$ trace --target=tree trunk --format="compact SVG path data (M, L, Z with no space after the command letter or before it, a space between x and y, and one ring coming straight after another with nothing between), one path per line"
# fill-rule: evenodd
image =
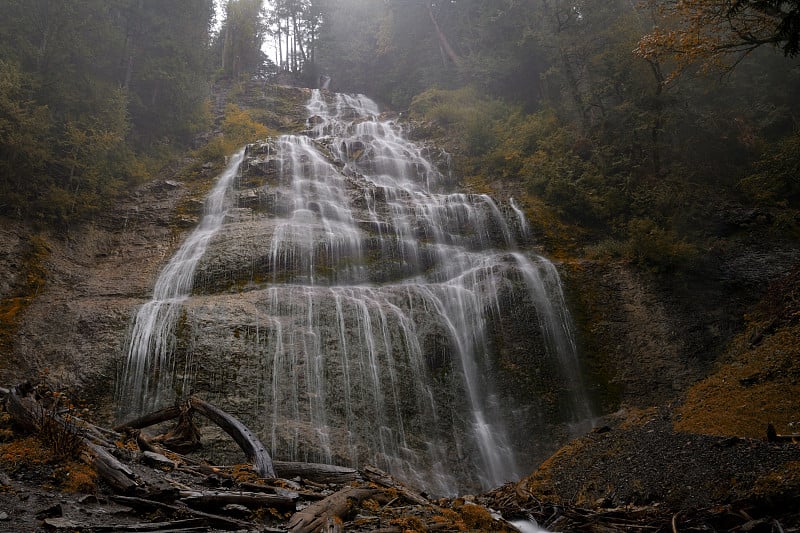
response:
M654 175L659 175L661 171L660 140L660 136L663 125L663 103L661 97L665 83L665 79L661 71L659 63L648 59L648 61L656 81L655 102L655 118L651 132L652 148L653 152L652 157Z
M120 425L115 428L120 431L127 429L139 429L179 417L183 414L188 414L191 410L195 410L213 422L229 434L245 453L247 457L254 465L255 470L264 478L276 478L271 458L260 440L243 424L233 416L218 408L196 397L191 397L188 403L187 409L176 406L170 407L148 414L129 422Z
M295 40L301 55L301 58L304 63L307 62L307 57L302 43L302 39L300 35L296 14L293 14L292 18L294 29Z
M433 13L431 5L429 3L428 9L430 18L433 24L441 46L447 56L454 64L458 65L461 61L461 59L455 51L454 51L446 37L440 28Z
M297 477L310 480L318 483L331 484L342 484L354 481L360 480L361 476L357 470L350 468L324 464L292 462L274 461L274 468L279 477L286 479L290 479Z
M296 494L292 496L259 492L245 492L243 491L229 492L205 491L203 492L187 492L181 494L181 501L194 508L222 507L231 504L238 504L251 508L266 507L270 507L293 511L295 510L295 503L298 498Z
M118 493L128 493L140 485L133 479L134 473L115 458L104 448L94 444L84 439L84 443L86 448L81 454L81 459L85 462L93 467L100 477Z
M177 418L181 413L181 406L171 406L142 416L134 420L117 425L113 429L119 432L125 431L127 429L140 429Z
M351 513L355 506L363 500L383 492L378 489L346 487L298 512L293 515L288 524L289 532L294 533L315 533L336 519L344 519Z
M239 445L253 464L255 469L262 478L276 478L271 457L262 443L247 427L234 417L214 406L196 397L191 397L190 404L193 408L216 424L229 434Z
M211 526L225 530L249 530L252 524L244 521L192 509L184 505L173 505L138 497L112 496L110 499L116 503L135 509L147 512L158 512L171 514L175 514L183 516L187 515L206 519Z

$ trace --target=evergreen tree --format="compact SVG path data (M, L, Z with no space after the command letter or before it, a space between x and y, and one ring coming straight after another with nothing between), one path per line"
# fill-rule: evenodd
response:
M158 3L139 0L30 0L6 0L0 26L3 86L0 96L0 180L6 201L0 211L65 222L93 213L107 203L124 184L138 180L143 172L135 154L153 155L164 145L184 146L202 122L208 90L208 39L213 10L213 0L164 0Z
M221 46L218 48L220 53L220 64L223 75L229 78L237 79L244 74L254 75L259 71L266 59L261 49L265 39L267 30L265 15L261 0L229 0L225 7L225 16L219 36Z

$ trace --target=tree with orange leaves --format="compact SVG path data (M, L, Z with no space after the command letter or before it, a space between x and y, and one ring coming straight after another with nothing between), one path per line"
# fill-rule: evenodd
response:
M796 57L800 51L800 0L645 0L645 8L649 7L654 19L654 29L640 39L635 52L647 60L675 62L672 78L691 64L700 64L704 71L716 68L731 68L752 51L764 45L771 45L781 49L786 57Z

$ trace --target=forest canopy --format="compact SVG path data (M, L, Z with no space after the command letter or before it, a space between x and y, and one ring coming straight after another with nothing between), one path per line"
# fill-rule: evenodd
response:
M125 184L136 183L147 176L148 158L155 158L171 144L186 145L195 131L207 124L208 70L208 49L213 12L213 1L181 0L154 2L87 0L61 1L53 0L8 0L4 5L0 28L0 171L1 213L26 214L59 224L95 212Z
M650 268L674 269L693 260L694 252L719 236L719 226L707 220L718 206L736 204L776 209L784 227L794 228L798 197L799 136L798 0L272 0L228 0L165 0L160 2L81 0L8 0L0 26L0 213L64 222L93 214L119 191L148 178L165 158L188 148L196 134L210 127L210 87L218 80L260 79L316 87L329 82L332 90L365 93L398 110L406 110L455 155L460 176L475 186L498 187L547 205L578 232L603 240L594 251L624 257ZM647 235L660 242L665 253L640 248Z

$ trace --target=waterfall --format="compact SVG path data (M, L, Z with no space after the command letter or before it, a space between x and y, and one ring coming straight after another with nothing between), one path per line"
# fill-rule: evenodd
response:
M314 90L307 104L308 130L303 135L287 135L254 143L238 154L218 180L201 223L159 275L152 300L141 307L135 318L118 398L131 414L166 405L184 394L199 393L220 404L257 431L276 459L377 466L434 495L489 488L521 478L530 467L531 441L549 439L547 427L592 416L582 386L574 335L557 271L546 258L517 251L515 242L528 239L528 224L517 204L499 205L489 196L453 192L426 147L410 141L399 123L381 118L377 104L363 96L330 95Z
M230 184L237 175L245 153L244 147L231 157L226 169L221 174L206 201L201 222L189 235L161 272L156 281L152 299L139 309L135 318L120 388L117 394L117 403L124 414L139 413L174 400L171 389L160 385L171 382L174 372L173 357L175 328L184 302L190 295L193 283L194 271L210 240L221 228L226 210L225 197Z

